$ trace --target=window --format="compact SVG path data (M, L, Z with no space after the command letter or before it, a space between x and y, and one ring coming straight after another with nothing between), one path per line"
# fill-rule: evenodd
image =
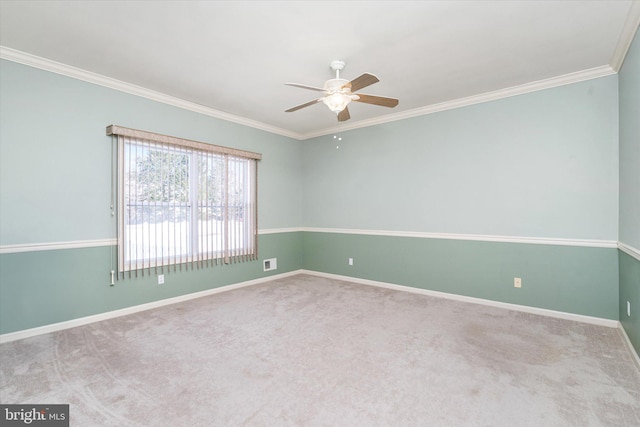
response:
M118 268L120 273L154 269L163 271L171 265L173 269L198 268L219 264L257 259L257 162L261 155L244 151L109 125L106 133L117 136L118 172Z

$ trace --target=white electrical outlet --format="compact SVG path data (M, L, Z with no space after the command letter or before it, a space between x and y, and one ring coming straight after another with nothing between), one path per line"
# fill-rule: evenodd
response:
M514 277L514 287L519 288L523 287L522 286L522 279L517 277Z
M165 283L164 279L164 275L163 274L159 274L161 275L158 275L158 284L163 284Z
M630 317L631 308L630 301L627 301L627 316Z
M263 260L263 271L269 271L276 270L277 268L277 258L270 258L272 259L267 259Z
M348 258L348 264L349 266L353 266L353 258Z

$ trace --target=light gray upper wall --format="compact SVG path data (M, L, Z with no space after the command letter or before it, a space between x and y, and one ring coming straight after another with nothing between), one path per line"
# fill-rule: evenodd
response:
M0 188L2 199L0 206L0 244L7 245L115 238L114 222L110 215L111 174L110 139L105 133L106 125L113 124L264 153L259 166L259 225L261 229L301 226L300 142L292 139L206 116L121 92L8 61L2 60L0 66Z
M618 118L617 77L615 75L537 92L343 133L339 149L331 135L304 141L303 158L304 181L303 214L305 227L320 227L562 238L618 240ZM359 106L355 104L350 114L356 119Z
M619 241L640 250L640 36L636 33L634 40L628 52L619 74L620 134L620 216Z
M301 226L617 240L618 221L617 75L344 133L339 150L330 135L301 142L7 61L0 61L0 241L1 245L97 239L116 237L109 213L110 189L110 145L103 129L111 123L264 153L259 169L260 229ZM637 210L637 188L627 190ZM623 70L628 79L632 74L628 57ZM637 58L637 41L629 54ZM357 104L351 114L357 118ZM638 171L633 165L624 170Z

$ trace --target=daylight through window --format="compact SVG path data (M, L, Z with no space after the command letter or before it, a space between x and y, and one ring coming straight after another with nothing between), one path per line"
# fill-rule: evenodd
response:
M118 155L118 266L120 273L151 269L162 271L170 266L174 269L199 268L224 263L245 261L257 259L257 220L256 191L258 154L119 127L110 126L107 133L117 135Z

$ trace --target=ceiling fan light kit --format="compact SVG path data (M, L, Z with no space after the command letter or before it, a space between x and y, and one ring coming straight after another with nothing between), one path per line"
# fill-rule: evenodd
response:
M336 113L336 114L344 110L351 101L358 99L358 95L352 95L350 96L346 94L336 92L323 98L322 102L332 111Z
M345 61L336 60L331 62L330 67L336 72L336 78L327 80L322 88L293 83L285 83L288 85L305 89L324 92L325 96L309 102L290 108L285 112L292 112L320 102L322 102L333 112L337 115L338 121L345 121L349 119L350 115L347 106L353 101L388 107L392 108L398 105L399 99L352 93L358 90L378 82L380 80L373 74L365 73L351 81L340 78L340 72L345 66Z

